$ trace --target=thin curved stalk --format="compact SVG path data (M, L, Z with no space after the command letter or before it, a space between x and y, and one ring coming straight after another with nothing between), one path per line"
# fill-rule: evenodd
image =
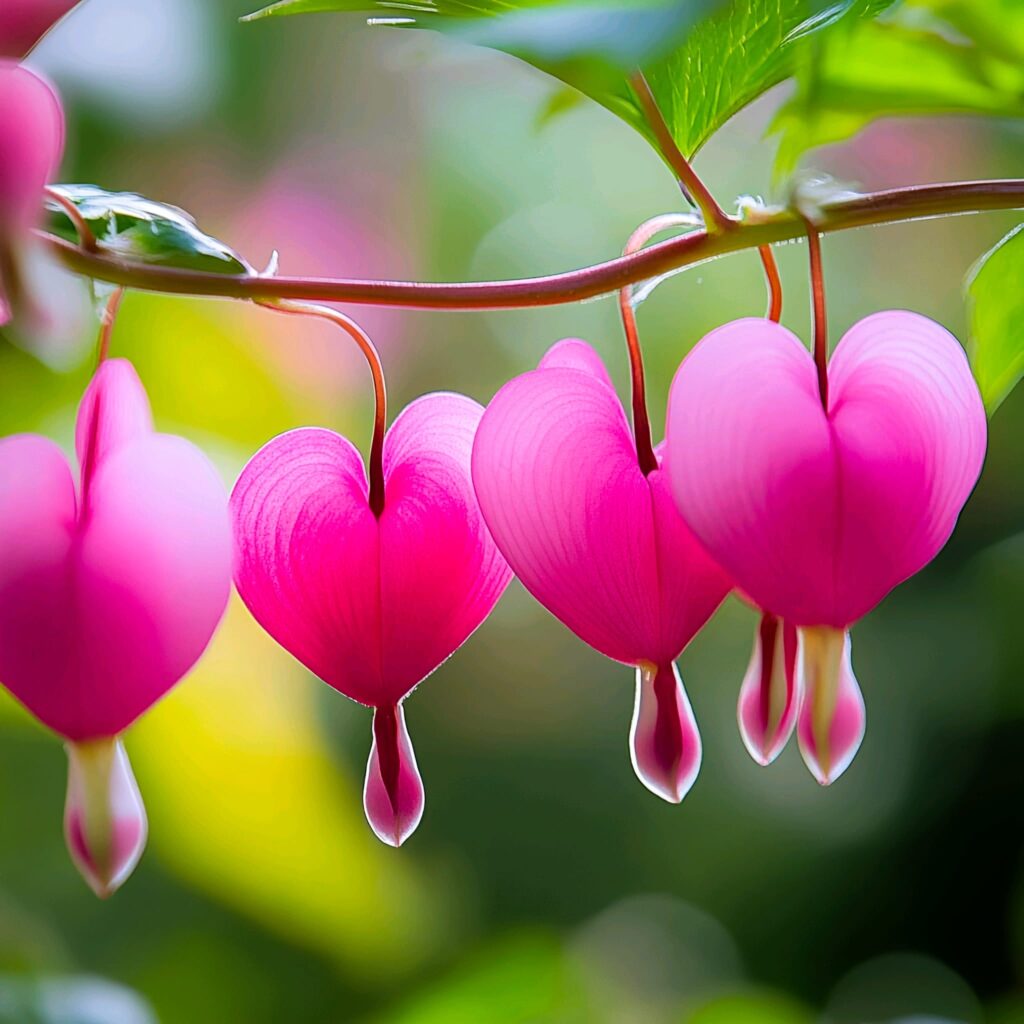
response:
M650 246L634 254L552 276L492 282L433 283L429 282L229 275L163 267L130 261L103 252L91 253L59 238L41 233L51 251L68 269L92 278L142 290L245 299L293 299L428 309L502 309L564 304L591 298L720 256L804 236L807 232L800 212L778 209L744 221L733 220L731 230L710 234L703 230ZM1024 178L915 186L846 197L822 204L815 212L815 226L822 233L957 214L1024 208Z

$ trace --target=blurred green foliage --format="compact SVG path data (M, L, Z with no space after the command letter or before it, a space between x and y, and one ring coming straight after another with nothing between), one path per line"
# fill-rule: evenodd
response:
M1024 234L1019 226L980 259L969 275L966 286L970 312L971 353L972 367L987 408L990 413L1000 405L1024 374Z
M771 128L781 136L777 159L779 173L789 173L809 148L846 139L880 117L904 115L979 114L1017 118L1024 116L1024 6L1014 0L916 0L896 8L891 18L847 22L820 36L804 52L797 68L798 89L780 110Z
M637 67L645 74L675 142L686 155L694 153L733 114L794 72L796 55L807 40L825 28L875 16L893 0L649 0L581 3L577 0L526 0L476 3L450 2L397 6L385 0L282 0L250 16L253 21L268 16L321 12L364 12L377 14L379 23L435 29L458 39L508 52L599 102L654 142L652 133L628 81L628 73ZM548 110L563 110L570 104L558 98Z

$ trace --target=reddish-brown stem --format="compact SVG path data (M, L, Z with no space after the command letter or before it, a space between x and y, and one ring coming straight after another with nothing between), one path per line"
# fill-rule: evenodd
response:
M94 279L154 292L260 300L292 299L323 302L328 301L422 309L471 310L525 308L578 302L731 253L805 236L807 229L799 213L788 209L764 211L754 220L735 222L727 233L698 231L647 247L631 255L549 276L498 281L436 282L247 275L233 275L161 266L106 253L91 253L63 239L39 232L52 254L69 270ZM914 186L839 198L820 204L815 217L817 229L823 233L966 213L1024 208L1024 178Z
M79 239L79 245L83 250L93 253L98 252L99 248L97 240L89 225L73 202L55 189L47 188L43 191L47 198L60 205L75 228Z
M827 345L827 322L820 234L816 227L810 220L805 218L808 238L813 320L813 350L818 380L819 392L823 408L828 412Z
M98 339L96 364L97 368L108 358L114 326L126 289L122 286L115 289L107 300L100 321L100 329Z
M758 250L764 268L769 294L769 304L766 316L770 320L776 323L780 322L781 318L783 300L781 279L773 252L770 245L762 245Z
M660 151L686 191L702 212L708 233L720 232L732 227L735 223L715 200L675 141L645 77L641 71L631 74L630 83Z
M270 309L285 313L317 317L327 320L344 330L357 344L367 360L373 380L375 400L375 414L369 461L369 505L375 516L379 518L383 511L385 498L383 463L383 447L386 429L387 412L386 407L386 388L383 367L378 353L372 341L363 329L353 320L339 311L328 307L282 300L256 300L258 304Z
M659 467L654 452L652 434L646 401L644 365L630 285L619 291L619 306L629 354L631 373L632 412L636 450L640 467L645 476ZM678 226L692 226L693 218L685 214L667 214L652 218L638 227L630 237L624 249L624 255L630 255L643 247L652 237L661 232Z

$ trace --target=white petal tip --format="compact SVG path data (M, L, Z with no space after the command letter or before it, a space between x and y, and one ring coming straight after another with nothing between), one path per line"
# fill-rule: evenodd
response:
M127 881L142 856L147 838L147 817L127 756L119 739L110 738L68 744L69 770L64 819L65 838L72 861L94 893L101 899L107 899Z
M364 788L364 808L368 822L376 836L388 846L398 848L411 836L421 821L425 804L425 793L406 725L402 705L375 709L373 723L373 740L367 766Z
M677 804L683 800L695 782L701 764L701 742L694 715L675 665L658 667L644 664L637 668L637 685L630 739L631 760L637 777L648 790L668 803Z

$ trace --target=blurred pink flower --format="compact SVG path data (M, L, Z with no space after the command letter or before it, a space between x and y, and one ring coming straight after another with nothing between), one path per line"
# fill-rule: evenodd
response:
M75 6L78 0L4 0L0 7L0 57L22 58L49 28Z
M754 603L800 630L802 682L807 695L797 728L804 758L822 783L834 780L850 761L863 733L863 705L850 664L848 630L895 586L925 566L944 545L980 473L986 446L986 421L981 399L960 344L939 324L911 312L889 311L867 317L852 327L837 346L828 368L828 411L822 408L813 358L791 332L767 320L745 318L715 329L696 346L679 369L670 391L666 462L673 495L694 532Z
M30 230L42 216L43 191L58 165L63 151L64 135L63 111L57 94L44 79L15 61L0 59L0 327L11 319L13 305L21 302L22 282L22 264Z
M106 800L128 808L135 788L116 737L179 680L202 654L224 611L230 587L230 527L224 486L205 456L184 439L154 432L147 395L129 362L119 359L102 363L82 399L76 430L76 448L81 469L78 489L64 453L50 440L33 434L0 439L0 680L35 717L71 742L72 772L69 778L68 839L77 863L91 865L93 887L107 891L124 868L124 849L124 824ZM91 764L103 777L75 782L80 764ZM87 758L78 748L100 752Z
M401 277L414 273L416 242L415 217L405 217L402 180L383 174L373 174L373 191L367 195L369 174L358 174L349 163L339 171L339 154L312 152L291 158L268 177L249 187L225 170L204 168L199 198L190 184L191 201L224 211L218 226L216 213L209 218L222 236L260 268L277 252L280 274L302 276ZM238 305L232 309L241 322L239 336L247 338L271 366L274 378L326 410L335 408L342 397L353 391L353 379L362 394L363 370L358 353L327 323L275 316L259 309ZM355 317L385 355L399 336L405 314L401 311L363 306L334 305Z
M368 820L381 840L397 847L414 831L423 812L423 789L405 723L402 700L459 647L489 614L512 575L483 524L470 481L470 452L482 409L472 400L455 394L430 394L407 406L388 431L384 445L385 504L379 519L369 507L367 477L359 453L348 440L326 429L304 428L281 435L264 446L244 468L231 498L236 537L236 582L240 595L262 626L312 672L350 699L374 708L372 744L363 799Z
M7 238L28 231L41 217L42 191L60 162L64 140L64 118L59 98L47 81L26 67L10 60L0 60L0 231Z
M653 793L678 803L690 788L700 767L701 749L696 721L673 662L728 593L731 582L700 546L676 510L662 469L643 475L629 425L602 361L586 342L566 338L548 351L537 369L512 380L499 391L484 414L473 450L473 478L482 511L499 547L527 589L579 637L609 658L637 667L636 699L631 737L632 760L639 778Z

